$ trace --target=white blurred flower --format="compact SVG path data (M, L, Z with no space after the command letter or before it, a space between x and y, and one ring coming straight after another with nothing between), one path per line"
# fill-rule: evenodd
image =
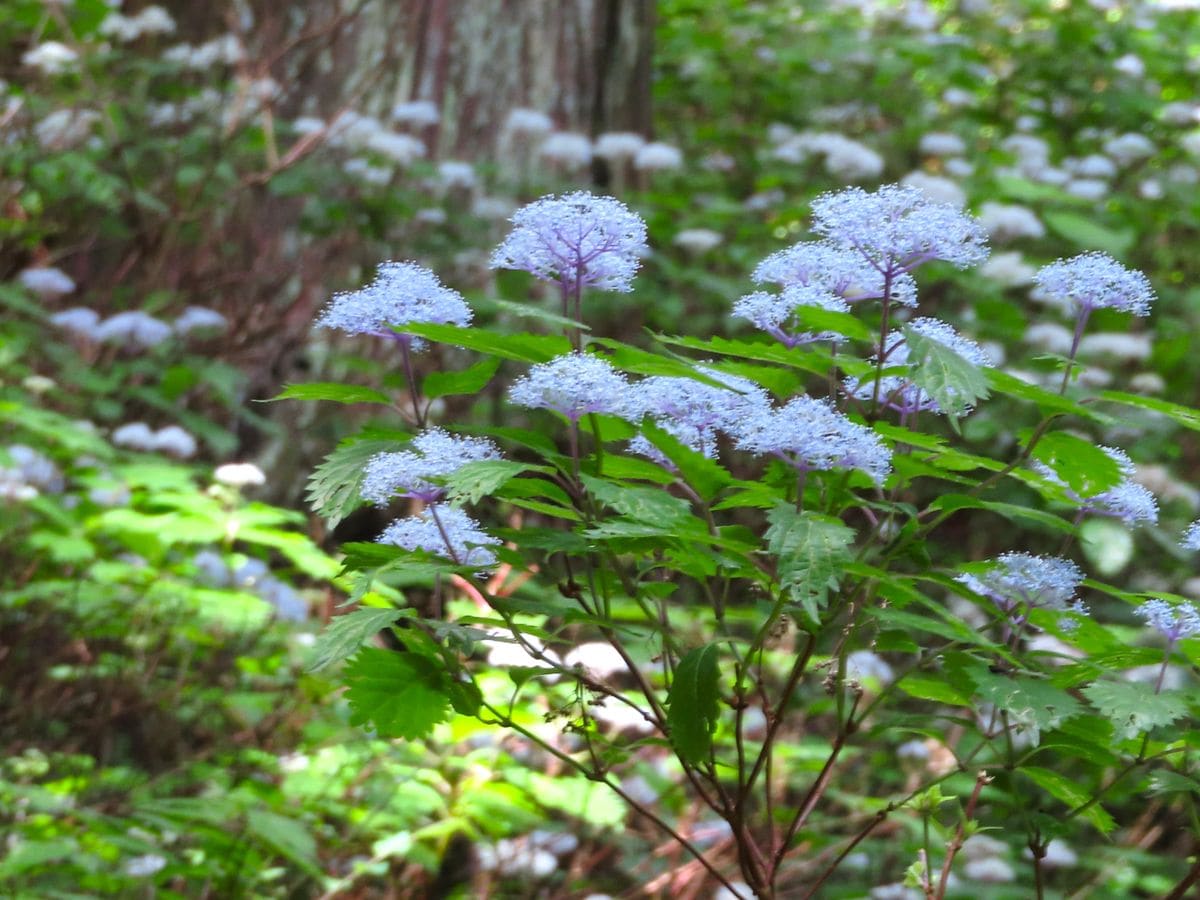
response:
M1157 200L1162 199L1165 195L1165 191L1162 184L1157 178L1146 179L1139 183L1138 188L1138 194L1142 199L1151 200Z
M1147 359L1151 356L1153 339L1152 335L1144 333L1095 333L1084 336L1080 343L1079 352L1081 356L1105 356L1125 361L1138 361Z
M440 114L435 104L427 99L398 103L392 110L392 117L397 122L418 127L427 127L437 124L440 120Z
M1037 269L1026 262L1020 252L993 253L988 260L980 266L978 270L981 274L1005 287L1018 287L1033 284Z
M1007 205L989 201L982 204L978 214L979 221L992 239L1001 242L1027 237L1039 238L1045 235L1045 228L1031 209L1018 205Z
M1132 53L1128 53L1115 60L1112 67L1118 72L1133 78L1141 78L1145 73L1145 63L1140 57Z
M438 185L444 189L472 189L477 183L477 174L473 165L469 162L454 160L445 160L438 163L437 172Z
M18 280L24 287L34 293L47 298L61 296L73 292L76 288L75 282L61 270L51 267L31 267L23 270L19 273Z
M1066 192L1082 199L1097 201L1106 197L1111 191L1107 183L1097 179L1073 179L1065 185Z
M216 468L213 477L217 482L238 488L261 485L265 483L266 477L262 470L252 463L226 463Z
M966 151L966 145L962 138L952 133L938 132L931 132L922 136L919 142L918 148L921 153L929 156L948 157L957 157L963 155Z
M968 861L964 868L964 875L973 881L987 884L992 883L1010 883L1016 879L1016 872L1009 863L996 857Z
M975 169L974 165L963 159L947 159L943 164L943 168L947 174L955 177L962 178L968 177L974 173Z
M155 854L148 854L127 859L123 866L124 873L132 877L148 877L162 870L167 865L167 860L162 856Z
M514 108L508 115L504 126L506 131L517 134L541 135L553 131L553 123L550 117L540 111L526 108Z
M202 307L194 306L189 306L175 321L172 326L177 334L187 334L195 330L222 330L226 328L228 323L225 317L217 311Z
M890 684L895 678L894 671L891 666L874 652L867 650L859 650L851 653L846 657L845 668L845 678L849 681L873 681L883 685Z
M196 453L197 445L195 438L179 426L172 425L162 428L154 436L152 448L183 459L189 458Z
M1142 393L1151 394L1156 394L1164 392L1166 388L1165 380L1159 375L1153 372L1146 372L1144 373L1139 373L1131 378L1130 383L1131 390Z
M677 169L683 166L683 155L679 149L671 145L661 142L652 142L645 145L637 152L633 159L633 164L636 169L643 171L657 171Z
M612 161L618 161L633 158L647 143L644 137L638 134L630 132L611 132L599 135L594 146L594 152L596 156Z
M592 147L591 142L586 135L572 132L556 132L548 136L541 145L538 152L540 156L569 170L582 168L590 164L592 157Z
M1127 166L1137 161L1151 157L1155 154L1157 149L1154 143L1142 134L1136 133L1126 133L1109 139L1104 145L1104 152L1123 166Z
M572 649L564 658L563 662L566 667L581 666L592 678L605 679L611 676L628 670L626 663L617 650L609 644L601 642L587 642Z
M73 70L79 58L77 51L58 41L45 41L23 54L21 60L24 65L39 70L42 74L51 75L61 74Z
M904 176L901 180L902 184L917 188L930 200L939 203L948 204L961 209L966 205L966 194L957 184L949 179L919 171L914 171Z
M710 229L700 228L682 230L675 235L673 243L691 253L702 254L720 245L723 239L721 234Z
M92 134L92 127L100 118L100 114L96 111L84 109L59 109L49 113L34 123L34 136L41 147L53 149L60 149L80 144Z

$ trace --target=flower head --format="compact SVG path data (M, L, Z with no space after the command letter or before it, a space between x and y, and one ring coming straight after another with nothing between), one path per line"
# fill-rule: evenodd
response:
M1004 554L993 561L989 571L982 577L966 574L958 577L958 581L972 591L992 600L1014 625L1024 624L1031 609L1046 609L1052 611L1086 613L1086 608L1075 596L1083 580L1083 574L1075 563L1067 559L1014 552Z
M903 413L927 411L941 413L939 405L927 392L915 385L906 374L883 375L880 381L878 395L882 404ZM958 334L949 324L935 318L923 317L914 320L908 325L913 331L950 349L974 365L981 366L992 365L986 352L973 341ZM906 366L909 362L909 348L903 332L894 332L887 338L884 368ZM875 378L861 379L851 377L846 379L844 386L848 394L862 400L870 400L876 395Z
M580 191L560 196L549 195L518 210L511 219L514 228L492 255L491 267L525 270L540 279L573 286L628 292L639 265L639 257L647 252L645 224L641 217L615 198L598 196Z
M97 325L93 330L91 336L97 341L112 341L143 349L155 346L170 338L173 332L171 326L164 322L139 310L116 313Z
M1146 620L1147 624L1159 631L1167 640L1169 645L1174 645L1178 640L1200 633L1200 615L1192 603L1184 603L1174 606L1161 599L1151 599L1143 603L1135 610L1135 614Z
M757 454L773 455L802 471L848 468L862 470L878 483L882 483L891 466L891 451L873 430L852 421L834 408L828 400L799 396L780 409L763 406L736 425L737 448Z
M1061 259L1042 268L1036 275L1036 286L1047 296L1064 304L1070 302L1078 313L1090 313L1093 309L1106 308L1129 312L1139 316L1147 316L1155 298L1153 289L1145 275L1139 271L1128 269L1107 254L1091 251L1066 260Z
M478 523L457 507L437 505L428 507L418 515L394 521L377 539L379 543L395 545L410 551L424 551L450 560L458 565L486 568L495 565L497 556L487 547L501 544L499 539L482 531Z
M580 353L571 353L535 366L511 387L509 397L514 404L530 408L545 408L559 413L574 422L590 413L603 413L629 417L638 415L631 406L630 386L626 379L605 360L597 356Z
M1070 489L1054 469L1042 462L1034 462L1034 469L1048 480L1063 488L1067 496L1081 507L1082 511L1115 518L1131 526L1142 524L1156 524L1158 517L1158 507L1156 498L1147 488L1133 480L1136 470L1132 461L1125 452L1117 448L1101 446L1101 450L1116 463L1120 473L1120 481L1113 487L1093 495L1081 496Z
M701 374L724 385L720 387L685 377L650 376L632 387L630 412L640 416L650 416L656 425L669 433L682 443L711 458L716 456L716 432L732 432L744 418L769 405L767 394L762 388L746 379L728 375L706 367L697 367ZM662 454L646 438L639 436L630 445L634 451L663 462Z
M367 462L360 495L378 505L385 505L394 497L410 497L429 503L439 500L446 494L443 486L433 483L428 479L446 477L470 462L500 459L500 452L494 443L484 438L453 436L438 427L426 431L412 441L415 451L379 453Z
M909 271L926 261L941 260L963 268L983 262L988 254L986 233L978 221L953 206L931 202L918 188L898 185L885 185L872 194L856 187L818 197L813 203L814 231L841 246L854 249L882 271Z
M783 287L802 286L814 288L834 295L847 303L883 298L885 288L885 276L858 252L829 241L809 241L798 243L789 248L775 252L760 262L751 275L755 283L773 283ZM916 286L910 274L903 272L894 275L890 287L890 302L909 307L916 307Z
M464 327L470 324L473 312L459 293L443 285L432 271L415 263L390 261L381 264L372 283L358 290L336 294L316 323L321 327L338 329L351 334L364 334L407 339L415 349L422 345L419 340L397 334L389 327L415 323L446 324Z

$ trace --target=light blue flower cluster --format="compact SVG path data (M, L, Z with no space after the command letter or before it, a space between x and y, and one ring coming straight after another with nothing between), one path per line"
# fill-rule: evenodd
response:
M632 388L629 409L632 418L650 417L656 425L690 448L710 458L717 456L717 432L732 433L744 419L769 406L768 396L762 388L747 379L729 375L700 365L697 372L725 386L720 387L689 378L655 376L644 379ZM630 444L630 449L661 463L667 462L662 453L643 436L638 435Z
M882 405L906 414L924 411L942 412L936 401L925 391L914 384L909 376L904 374L892 374L879 377L878 396ZM960 335L948 324L932 317L924 317L913 320L908 326L915 332L946 347L976 366L987 366L993 364L986 352L973 341ZM909 348L903 333L897 331L890 334L887 340L884 362L885 369L909 365ZM847 394L860 400L871 401L876 395L876 378L862 379L850 377L843 382Z
M1073 561L1057 557L1036 556L1028 553L1010 552L995 558L986 576L980 577L969 574L960 575L956 580L973 592L992 600L1014 626L1020 626L1027 620L1030 610L1035 609L1086 614L1088 608L1075 596L1085 576ZM1069 627L1075 623L1069 618L1063 620L1063 627Z
M549 195L518 210L511 219L514 228L491 256L491 267L528 271L539 279L558 283L574 291L589 287L605 290L628 292L640 264L640 258L648 253L645 224L641 217L615 198L579 191L559 196Z
M1061 259L1042 268L1035 277L1036 286L1052 299L1072 303L1077 315L1085 318L1095 309L1106 308L1133 313L1137 316L1148 316L1155 297L1153 289L1145 275L1140 271L1128 269L1106 254L1098 252L1090 252L1067 259Z
M882 273L909 272L927 261L941 260L962 268L982 263L988 257L987 234L980 223L954 206L932 202L919 188L894 184L883 186L872 194L856 187L818 197L813 203L813 230L839 246L856 251Z
M391 327L409 324L447 324L464 327L470 324L474 314L460 293L443 285L432 271L415 263L390 261L381 264L372 283L358 290L336 294L317 322L318 326L341 330L351 334L391 337L407 341L412 348L419 349L423 343L418 339L398 334Z
M1101 446L1101 450L1117 464L1122 480L1114 487L1091 496L1082 497L1070 489L1053 468L1039 461L1034 463L1035 470L1044 477L1062 488L1069 499L1078 504L1083 512L1115 518L1130 526L1145 524L1156 524L1158 520L1158 507L1156 498L1148 489L1133 480L1136 470L1132 461L1125 452L1117 448Z
M1161 599L1152 599L1144 602L1134 611L1136 615L1146 620L1147 624L1159 631L1166 639L1170 648L1180 640L1200 633L1200 615L1192 603L1182 603L1175 606Z
M829 240L801 242L772 254L759 263L752 274L753 281L758 284L769 283L785 288L796 286L807 287L836 297L849 304L884 297L885 275L866 258L851 247L843 247ZM894 274L890 287L891 302L902 306L916 307L916 283L906 271Z
M397 497L408 497L432 504L445 496L445 488L429 479L445 478L468 463L501 458L499 448L487 438L463 437L452 435L439 428L431 428L415 438L412 443L414 450L398 452L385 452L372 457L367 464L361 490L364 499L382 506Z
M781 408L762 406L736 425L735 433L738 448L755 454L775 456L802 472L845 468L862 470L880 485L891 468L891 450L872 429L854 422L834 408L830 401L800 395Z
M632 418L640 418L635 409L629 383L610 363L598 356L575 352L532 367L528 373L513 384L509 393L510 401L519 406L552 410L575 422L589 413L603 413Z
M395 521L379 536L378 542L397 546L410 551L425 551L450 560L457 565L484 569L496 565L496 554L488 548L501 543L499 539L483 531L477 522L461 509L452 506L437 504L428 507L417 515Z

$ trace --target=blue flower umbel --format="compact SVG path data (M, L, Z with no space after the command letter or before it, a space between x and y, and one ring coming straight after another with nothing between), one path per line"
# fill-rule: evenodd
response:
M398 497L414 498L428 504L443 499L446 488L429 480L443 478L472 462L500 459L501 455L498 447L488 439L452 435L439 428L432 428L415 438L412 443L414 450L382 453L371 458L367 464L361 490L363 498L381 506Z
M1027 621L1031 609L1043 609L1066 613L1087 614L1087 607L1075 596L1084 579L1083 573L1075 563L1067 559L1014 552L1002 554L993 561L986 576L965 574L955 579L973 592L993 601L1014 629L1019 630ZM1062 627L1071 628L1077 625L1071 617L1063 617Z

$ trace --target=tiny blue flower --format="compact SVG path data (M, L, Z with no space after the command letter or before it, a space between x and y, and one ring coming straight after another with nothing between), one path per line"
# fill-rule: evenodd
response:
M492 441L482 438L454 436L439 428L433 428L416 437L412 443L416 451L388 452L377 454L368 461L361 489L362 497L378 505L385 505L395 497L408 497L431 503L441 499L446 492L443 486L433 483L428 479L448 476L468 463L500 458L500 451Z
M856 187L818 197L813 203L813 230L838 245L858 252L881 272L907 272L928 261L941 260L962 268L982 263L988 256L986 232L978 221L951 205L932 202L919 188L892 184L883 186L872 194Z
M512 403L529 408L545 408L559 413L573 422L590 413L601 413L640 419L632 405L633 399L628 381L604 359L594 355L579 353L570 353L535 366L511 387L509 397Z
M891 451L873 430L852 421L834 408L828 400L799 396L782 408L760 407L736 426L737 447L752 453L776 456L801 471L849 468L862 470L877 483L882 483L891 467Z
M436 505L428 507L417 515L394 521L377 539L379 543L395 545L410 551L425 551L450 560L458 565L485 568L495 565L497 556L487 547L501 544L499 539L482 531L478 523L458 507Z
M1180 542L1180 546L1184 549L1194 551L1200 550L1200 519L1197 519L1188 526Z
M571 288L593 287L602 290L629 292L642 257L648 252L645 224L641 217L615 198L578 191L560 196L548 195L518 210L511 219L514 228L491 256L491 267L528 271L539 279L558 283Z
M1073 303L1077 313L1086 314L1100 307L1129 312L1141 317L1148 316L1155 296L1148 279L1140 271L1128 269L1107 254L1091 251L1068 259L1061 259L1042 268L1036 275L1036 284L1040 290L1055 300Z
M849 304L884 297L885 279L882 272L854 249L840 246L830 241L806 241L772 254L762 261L751 274L756 283L773 283L785 288L796 286L812 288L832 294ZM894 275L890 286L892 302L903 306L916 307L916 284L907 272L899 272Z
M464 327L470 324L473 313L460 293L443 285L432 271L415 263L389 261L379 265L375 281L358 290L336 294L317 322L319 327L332 328L351 333L395 338L407 341L413 349L420 349L423 341L396 333L392 327L408 324L447 324Z
M781 294L758 291L741 297L733 306L732 316L745 319L789 348L822 340L836 340L841 336L834 332L800 332L796 316L798 307L805 306L838 312L849 312L849 305L837 295L815 286L794 285L785 288Z

